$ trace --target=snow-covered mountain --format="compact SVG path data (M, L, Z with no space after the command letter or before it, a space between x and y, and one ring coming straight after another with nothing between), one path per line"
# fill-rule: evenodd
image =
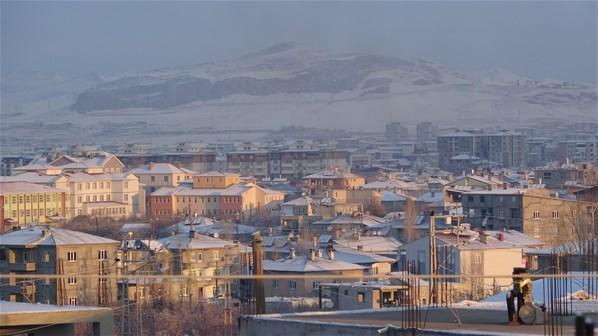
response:
M45 89L41 78L28 86L22 81L3 81L2 91L3 97L2 110L3 124L21 126L27 122L42 123L51 112L53 122L65 122L84 127L104 128L102 134L124 127L123 135L135 139L131 131L141 121L144 130L185 133L201 126L219 129L272 128L293 124L305 126L367 130L381 130L390 119L411 123L423 120L430 120L449 125L469 125L537 122L543 120L595 120L598 101L596 85L552 80L539 81L525 78L501 69L478 72L465 71L420 59L404 59L364 53L338 53L304 48L291 43L284 43L239 57L219 62L169 68L134 74L125 74L103 79L94 75L68 80L57 79L47 80Z

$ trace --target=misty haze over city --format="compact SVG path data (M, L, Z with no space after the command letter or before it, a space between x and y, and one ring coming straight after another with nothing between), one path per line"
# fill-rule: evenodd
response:
M595 335L598 324L598 1L215 1L0 1L0 335L123 336L176 335L262 336L347 335Z

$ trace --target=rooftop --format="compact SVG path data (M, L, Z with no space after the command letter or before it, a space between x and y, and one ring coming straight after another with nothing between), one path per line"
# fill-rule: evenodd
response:
M0 194L11 193L29 193L52 192L63 192L62 190L55 188L43 185L33 183L25 182L0 182Z
M81 232L42 225L38 225L10 232L0 235L0 245L19 246L27 245L28 246L36 246L40 245L45 246L75 245L98 244L118 244L118 241Z

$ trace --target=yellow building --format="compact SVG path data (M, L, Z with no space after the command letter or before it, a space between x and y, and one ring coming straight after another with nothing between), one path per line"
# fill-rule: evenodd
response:
M2 209L0 212L0 233L5 228L22 227L34 222L44 224L65 216L65 202L66 196L64 191L59 189L33 183L19 182L4 182L0 184L0 202Z
M139 179L134 175L129 173L121 174L110 174L64 173L60 175L52 176L45 175L35 172L28 172L18 175L2 178L1 182L27 182L56 188L65 192L64 216L68 219L78 216L93 216L118 218L135 216L145 214L144 190L140 186Z
M240 184L240 177L238 174L216 171L213 171L201 174L193 176L193 189L223 189L236 184Z

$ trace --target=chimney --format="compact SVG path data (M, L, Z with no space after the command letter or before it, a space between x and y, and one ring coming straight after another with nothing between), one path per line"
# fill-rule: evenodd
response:
M314 261L316 256L316 252L313 248L309 250L311 251L310 252L309 259L313 261L313 259Z
M290 258L292 259L296 257L296 252L295 248L290 248Z
M359 251L363 251L363 245L359 244L361 245L357 245L357 250Z
M481 232L480 237L479 235L480 242L484 244L488 244L488 235L485 231Z
M148 170L152 170L154 167L154 163L152 162L151 161L148 165Z
M254 267L253 270L253 274L259 276L263 275L263 255L261 234L258 232L253 234L252 251L253 263ZM258 277L254 282L253 286L255 301L255 310L256 314L265 314L266 311L265 306L265 296L263 279Z
M312 236L312 244L314 248L317 248L318 244L318 241L317 236L313 235L315 236Z
M498 234L498 240L500 241L504 241L504 232L503 234L502 232Z
M323 257L323 253L322 249L318 248L317 251L317 257L321 258Z

